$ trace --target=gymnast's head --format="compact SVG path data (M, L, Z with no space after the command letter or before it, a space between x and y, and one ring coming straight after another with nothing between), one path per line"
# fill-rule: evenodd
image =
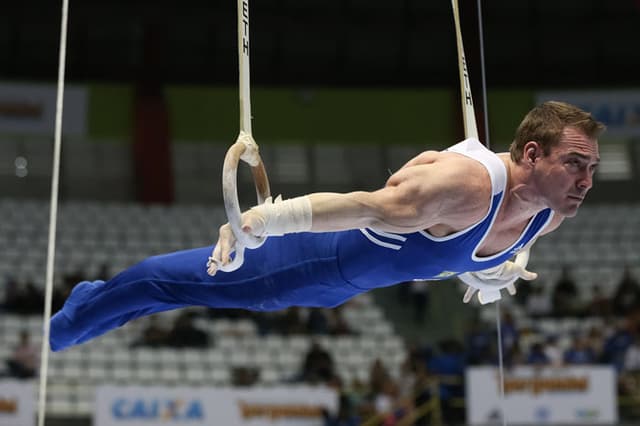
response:
M606 127L589 113L571 104L555 101L549 101L533 108L524 118L518 128L510 148L511 160L519 166L525 168L529 174L530 182L537 191L540 199L548 207L565 216L574 216L587 193L593 184L593 176L599 161L599 153L597 139Z

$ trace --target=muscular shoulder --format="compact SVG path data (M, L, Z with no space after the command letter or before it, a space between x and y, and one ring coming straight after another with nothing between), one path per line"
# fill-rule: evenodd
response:
M485 167L479 162L460 154L448 152L427 151L414 158L388 180L387 186L403 186L411 192L415 200L419 200L425 203L424 207L432 210L436 202L439 219L436 224L443 224L455 227L463 227L478 221L486 214L491 195L491 183L489 175Z
M471 158L455 153L443 152L440 161L445 175L450 181L451 198L448 207L451 224L456 227L466 227L482 219L485 215L490 204L492 190L491 179L487 170L483 164Z

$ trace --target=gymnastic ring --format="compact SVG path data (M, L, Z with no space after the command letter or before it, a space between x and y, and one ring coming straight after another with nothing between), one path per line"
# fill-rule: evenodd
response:
M244 248L256 248L263 244L266 237L259 237L243 233L241 219L242 214L240 208L237 189L237 172L240 160L245 161L251 168L257 196L257 203L261 204L271 196L269 182L265 167L259 154L258 146L251 135L245 132L241 131L236 141L229 149L226 154L223 167L223 196L225 208L229 224L236 239L235 257L229 264L219 267L220 270L227 272L237 269L243 264Z

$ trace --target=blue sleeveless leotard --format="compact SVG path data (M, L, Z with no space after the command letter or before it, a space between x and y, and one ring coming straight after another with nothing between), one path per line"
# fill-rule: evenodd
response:
M434 237L424 231L407 234L395 234L367 228L330 233L298 233L268 238L260 248L246 251L243 266L230 273L218 272L213 278L206 273L206 263L213 247L204 247L151 257L124 271L108 281L82 282L76 286L62 308L51 320L50 346L56 351L98 336L135 318L157 312L189 306L206 306L214 308L239 308L258 311L277 310L292 306L334 307L367 290L413 280L435 280L447 278L465 272L485 269L503 263L539 234L552 218L551 209L543 210L533 217L517 241L504 251L488 257L478 257L475 253L488 233L502 202L506 183L506 171L501 159L476 140L469 139L447 149L475 159L483 164L489 172L493 189L490 207L485 217L475 225L445 237Z

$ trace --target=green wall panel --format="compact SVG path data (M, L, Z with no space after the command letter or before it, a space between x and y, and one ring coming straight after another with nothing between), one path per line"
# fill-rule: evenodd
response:
M490 134L492 149L496 151L506 151L512 140L518 126L526 114L534 105L535 93L533 90L519 89L511 89L509 90L490 90L488 96L488 106Z
M255 88L251 93L254 136L259 143L287 142L300 143L326 142L377 143L431 143L452 140L452 97L450 91L437 89L428 90L316 89L277 89ZM239 130L238 95L237 89L188 87L170 87L165 90L170 107L172 133L175 141L196 140L205 140L221 142L235 140Z
M459 101L453 91L446 89L339 89L332 88L286 89L252 88L253 133L258 143L349 143L418 144L438 149L456 142L456 106ZM212 142L230 144L236 139L239 130L238 89L192 86L171 86L164 89L169 109L171 134L174 142L189 141ZM89 133L92 139L112 139L126 142L131 139L133 110L133 87L111 84L92 84L90 90ZM534 92L530 90L493 90L489 92L489 108L492 145L497 150L506 149L513 136L515 129L526 112L533 106Z
M133 117L132 113L133 107L133 91L132 87L126 85L104 84L90 84L89 90L88 132L91 139L97 140L104 139L117 140L125 142L129 141L131 136L132 131Z

